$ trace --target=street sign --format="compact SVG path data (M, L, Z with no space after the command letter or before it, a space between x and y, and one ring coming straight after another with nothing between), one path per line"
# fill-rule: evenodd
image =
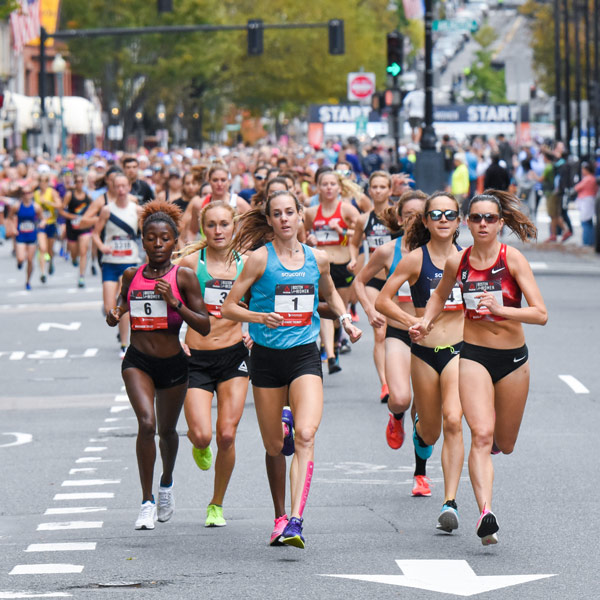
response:
M458 19L456 20L434 20L432 26L432 31L444 32L465 31L469 31L473 32L477 31L478 27L477 21L473 20Z
M375 85L375 73L358 73L349 73L347 78L348 98L349 101L369 101L376 88Z

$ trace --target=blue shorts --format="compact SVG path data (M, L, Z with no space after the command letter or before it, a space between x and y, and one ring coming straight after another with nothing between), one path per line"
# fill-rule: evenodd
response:
M16 237L16 242L22 244L37 244L37 232L27 232L25 233L18 233Z
M39 228L39 233L43 233L44 234L49 238L56 238L58 234L57 227L58 226L55 223L47 225L43 228Z
M127 268L138 266L134 263L120 264L122 263L110 263L102 262L102 281L111 281L118 282Z

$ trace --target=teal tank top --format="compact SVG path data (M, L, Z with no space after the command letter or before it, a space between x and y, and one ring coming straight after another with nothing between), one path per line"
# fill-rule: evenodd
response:
M235 279L232 280L212 277L208 271L206 264L206 248L202 248L199 253L197 268L197 277L199 281L203 298L209 314L217 318L222 318L221 307L228 294L232 287L235 280L240 274L243 268L244 264L239 254L235 253L234 257L237 269Z
M251 287L251 297L249 307L251 311L267 313L276 312L284 316L283 325L273 330L262 324L249 323L249 333L254 342L262 346L277 349L285 349L315 342L319 334L320 320L317 310L318 306L318 285L320 274L316 258L310 246L302 244L305 258L304 266L297 270L288 270L281 263L271 241L265 245L268 253L267 263L263 275Z

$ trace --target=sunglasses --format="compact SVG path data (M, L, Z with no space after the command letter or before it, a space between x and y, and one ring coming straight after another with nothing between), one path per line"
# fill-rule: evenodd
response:
M476 224L481 223L482 220L489 224L493 224L498 222L500 218L500 215L496 213L487 213L483 214L479 213L470 213L468 217L469 221Z
M344 177L348 177L353 174L351 170L335 170L337 171L335 172Z
M266 179L266 176L259 175L255 175L254 178L254 179L258 181L262 181Z
M428 212L426 215L430 217L432 221L440 221L443 215L449 221L453 221L457 219L458 215L458 211L454 210L446 210L444 211L437 209Z

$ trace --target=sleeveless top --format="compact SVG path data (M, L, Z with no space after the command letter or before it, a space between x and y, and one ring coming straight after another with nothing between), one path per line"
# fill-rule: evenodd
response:
M389 270L388 279L395 270L402 257L401 246L403 237L401 236L396 238L395 242L393 259ZM397 292L397 298L398 302L412 302L411 290L408 281L405 281Z
M364 231L369 250L369 253L373 253L377 248L398 237L399 232L392 232L375 213L373 209L369 214L364 227Z
M334 245L346 245L348 241L346 232L348 226L343 219L342 214L342 203L340 200L334 212L330 217L324 217L322 211L322 205L319 205L313 224L313 228L317 241L317 246ZM336 219L339 226L343 229L344 233L340 234L330 226L330 222Z
M125 208L121 208L114 202L108 205L110 209L110 217L106 224L104 231L105 235L104 242L113 249L112 254L103 254L102 263L121 264L136 264L139 260L138 247L135 239L138 232L138 220L137 205L130 201Z
M77 215L74 219L68 220L66 224L76 228L79 224L83 215L93 200L89 197L86 192L82 200L77 199L73 191L67 207L67 210L69 213Z
M234 193L230 193L229 204L232 208L237 209L237 203L236 196ZM201 208L203 208L209 204L212 200L212 194L208 194L204 199L202 202Z
M257 344L274 349L284 349L316 342L320 329L320 319L317 311L318 305L318 285L320 274L317 261L312 250L309 246L302 244L305 260L304 265L298 270L289 270L281 264L271 241L265 245L268 253L267 262L264 273L251 287L249 310L262 313L277 312L284 317L283 325L275 329L270 329L265 325L257 323L249 323L249 334Z
M34 200L42 209L43 217L47 225L55 224L57 220L57 213L56 209L53 205L53 199L52 190L49 186L42 195L40 188L34 191Z
M437 286L442 279L443 270L435 266L431 260L427 245L421 246L423 255L421 271L419 277L413 286L410 286L411 294L415 308L424 308L429 300L431 293ZM450 311L463 310L461 288L456 283L445 303L443 310ZM461 250L460 246L456 245L457 249Z
M180 197L170 202L175 205L184 213L190 201L186 201L182 198L184 197Z
M18 237L17 241L23 243L31 243L36 242L37 237L36 230L36 221L37 219L35 211L35 207L33 203L28 206L21 203L17 215L18 223L17 227L18 231Z
M222 318L221 307L228 295L232 287L234 282L239 276L242 271L244 264L238 253L234 254L237 269L236 274L233 280L218 278L213 278L208 271L206 263L206 248L202 248L199 253L197 268L197 277L199 281L203 298L209 314L217 318Z
M487 308L477 309L479 300L475 297L484 292L492 293L498 303L503 306L521 308L522 292L515 278L510 274L507 264L506 254L507 248L506 244L502 244L496 261L490 268L479 270L472 267L469 260L472 247L467 248L461 259L457 274L457 281L462 291L465 317L472 320L498 321L507 320L503 317L491 314Z
M178 311L169 306L160 294L154 291L156 279L148 279L143 274L144 268L148 265L143 265L138 268L130 285L127 299L129 308L131 328L132 331L148 331L165 330L172 334L178 334L183 321ZM160 278L170 283L173 294L177 299L183 301L177 282L178 266L173 265L171 269Z

